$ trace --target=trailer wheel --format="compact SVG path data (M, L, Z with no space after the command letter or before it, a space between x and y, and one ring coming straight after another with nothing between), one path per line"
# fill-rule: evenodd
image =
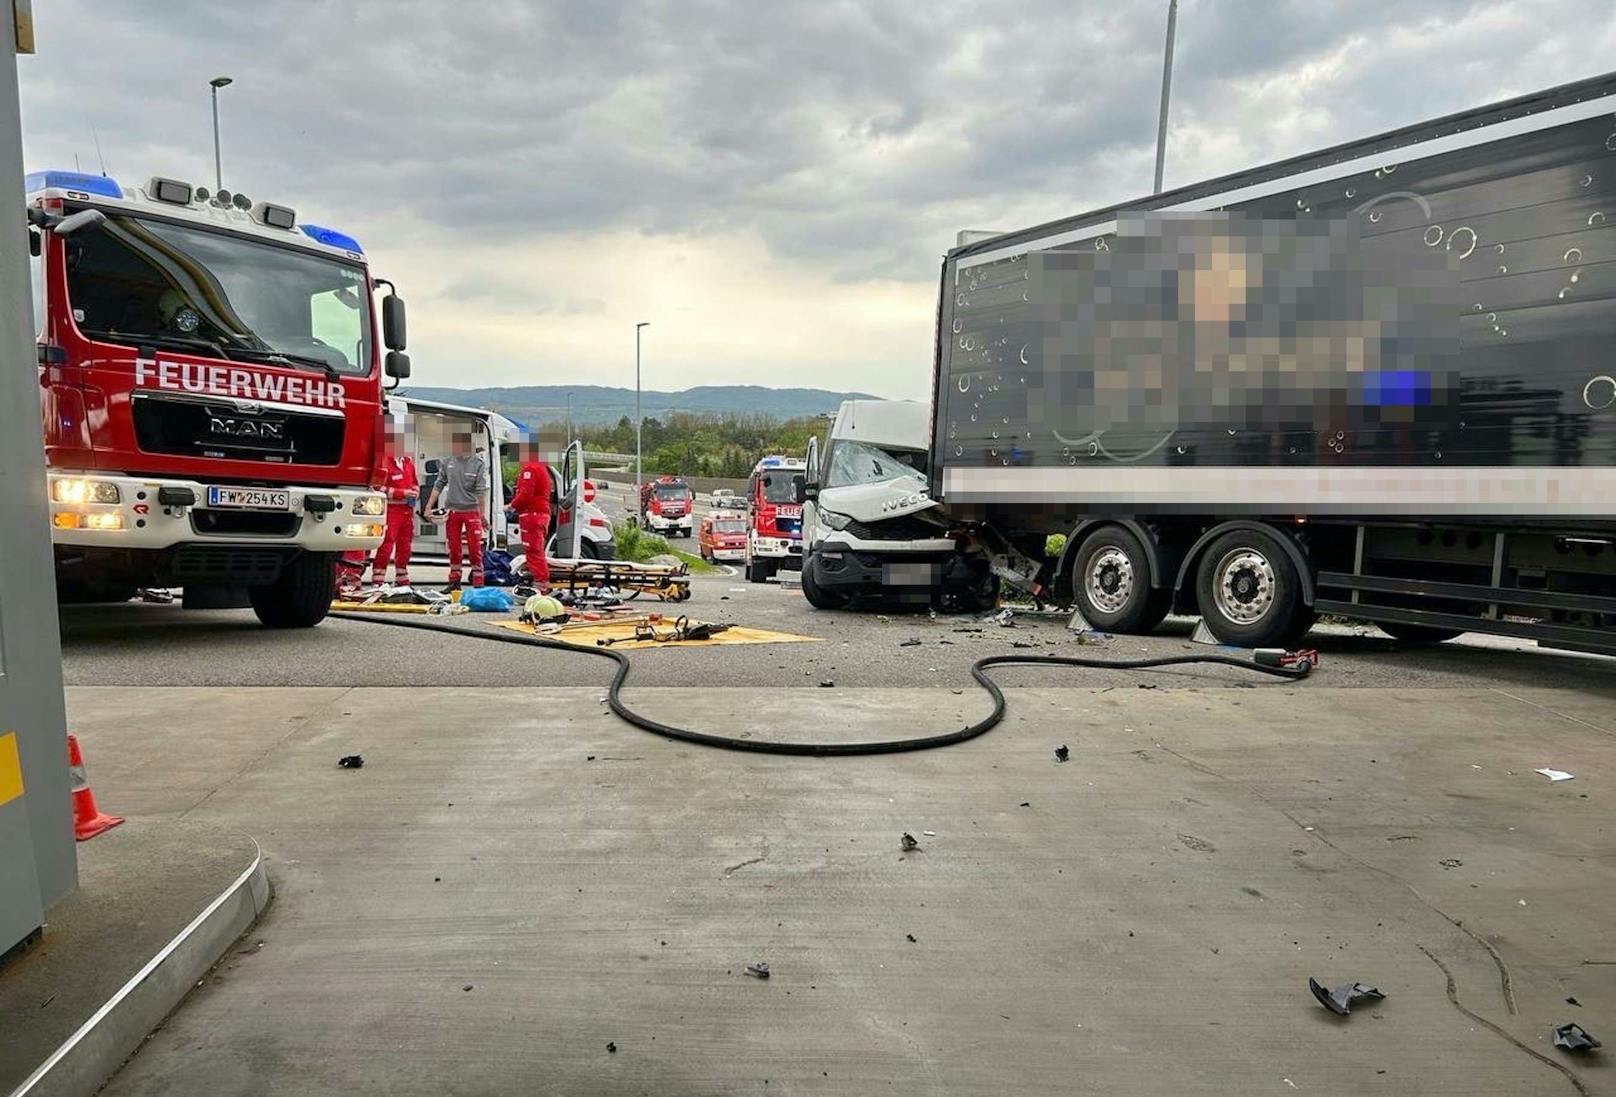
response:
M1376 622L1376 627L1395 639L1406 643L1419 644L1434 644L1446 641L1462 635L1463 631L1459 629L1391 622Z
M1289 556L1273 535L1257 530L1235 530L1215 540L1201 557L1197 573L1197 604L1208 629L1223 643L1247 647L1285 646L1299 638L1312 623L1313 613L1302 603L1300 578Z
M1084 540L1075 556L1073 568L1073 594L1083 617L1092 625L1103 630L1125 633L1145 633L1155 628L1167 614L1171 601L1171 589L1153 588L1149 560L1143 546L1135 535L1120 526L1107 526L1090 533Z
M335 553L303 552L286 565L273 583L249 588L249 597L255 613L264 625L271 628L305 628L318 624L328 614L335 582Z
M817 609L831 610L842 609L848 604L850 598L844 593L820 587L816 574L815 559L810 556L803 560L801 571L801 586L803 594L810 605Z

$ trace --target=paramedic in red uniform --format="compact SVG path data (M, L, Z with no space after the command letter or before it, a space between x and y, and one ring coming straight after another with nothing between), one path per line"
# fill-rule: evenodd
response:
M516 475L515 488L510 506L518 516L520 532L526 558L526 565L535 585L547 588L550 582L545 548L551 514L551 478L538 446L530 441L521 448L523 461Z
M419 494L419 483L416 468L411 457L405 450L405 439L402 433L389 430L388 449L390 454L384 465L384 489L387 499L385 534L372 563L371 585L383 585L389 561L394 565L396 586L410 586L408 570L412 550L415 521L415 507Z
M448 545L449 568L447 590L458 590L461 584L461 560L463 547L470 558L470 580L473 587L484 586L483 557L483 515L487 509L490 481L488 462L481 452L474 448L470 431L456 431L452 434L452 454L442 462L428 504L428 511L436 511L440 500L446 513L445 528Z

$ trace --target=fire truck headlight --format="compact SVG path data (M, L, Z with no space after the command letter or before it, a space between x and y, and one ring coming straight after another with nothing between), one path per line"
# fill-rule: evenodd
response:
M382 516L385 512L385 501L382 496L377 495L373 496L362 496L355 499L352 506L352 513L361 516Z
M99 503L119 503L121 498L118 487L115 483L86 479L72 479L64 478L51 481L51 497L54 502L68 504Z

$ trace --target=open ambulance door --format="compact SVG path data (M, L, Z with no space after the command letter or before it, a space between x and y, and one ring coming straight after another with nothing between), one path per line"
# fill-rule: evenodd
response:
M574 562L580 558L580 544L583 519L581 515L586 469L582 441L573 441L566 450L560 470L561 482L558 486L558 509L554 542L555 556Z

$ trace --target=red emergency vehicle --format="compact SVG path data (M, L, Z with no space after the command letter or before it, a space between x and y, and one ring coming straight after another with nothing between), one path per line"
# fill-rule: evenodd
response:
M752 582L763 582L783 569L800 571L802 558L801 528L803 507L798 502L797 484L805 479L806 463L804 459L773 455L763 457L754 468L748 482L748 518L746 569L747 579Z
M686 481L676 476L665 475L641 485L641 504L642 526L653 531L677 537L688 537L692 534L694 519L694 493Z
M702 559L710 562L727 560L742 561L746 558L746 549L748 525L747 520L739 515L716 513L703 517L700 521L698 532L698 548Z
M63 600L102 601L127 599L138 586L180 586L193 593L243 590L263 623L273 627L309 627L325 617L331 594L335 557L344 550L371 550L381 541L385 497L378 491L384 432L381 375L408 377L403 301L372 277L361 248L351 237L323 226L300 223L290 207L157 176L141 186L125 187L104 175L48 170L26 176L46 460L58 589ZM380 304L384 368L373 300L378 282L390 291Z

